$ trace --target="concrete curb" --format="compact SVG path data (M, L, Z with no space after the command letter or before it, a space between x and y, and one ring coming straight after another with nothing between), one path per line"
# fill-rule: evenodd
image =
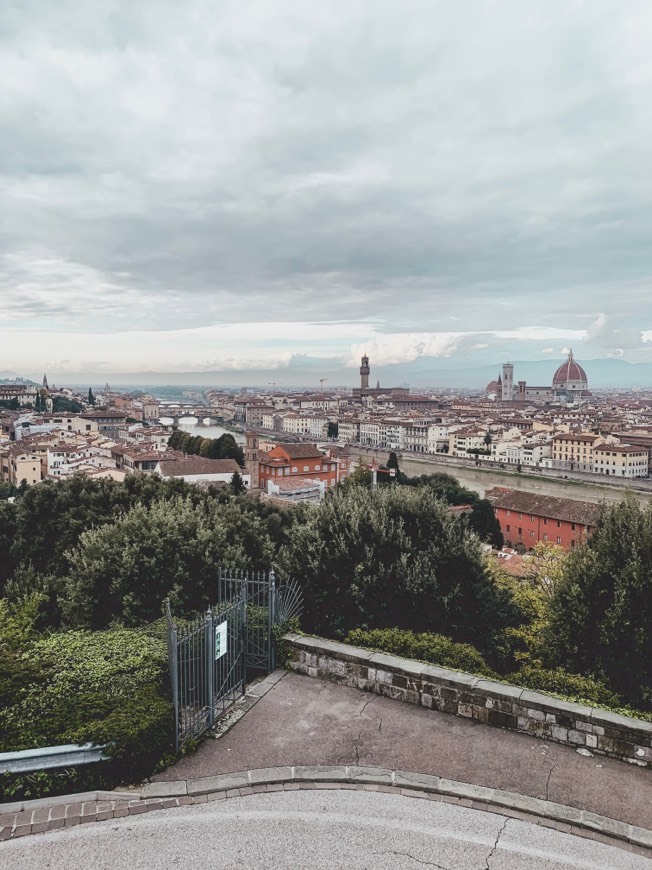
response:
M523 795L419 773L348 765L344 766L290 766L250 770L195 779L146 784L138 796L134 792L128 800L123 793L107 793L112 799L81 800L88 795L69 795L67 804L51 804L0 816L0 840L49 831L81 823L134 815L154 810L197 804L264 792L304 789L354 789L385 792L409 797L442 801L484 811L492 812L598 841L652 858L652 831L572 807Z

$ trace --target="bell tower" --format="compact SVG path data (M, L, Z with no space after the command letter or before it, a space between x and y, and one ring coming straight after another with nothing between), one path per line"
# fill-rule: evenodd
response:
M250 490L258 489L259 485L259 438L256 432L246 432L245 459L245 467L247 472L250 476Z
M514 366L510 363L505 363L502 367L502 401L512 402L514 398L514 389L513 376Z
M369 380L370 370L369 359L366 353L361 359L360 373L361 381L361 390L367 390L369 386Z

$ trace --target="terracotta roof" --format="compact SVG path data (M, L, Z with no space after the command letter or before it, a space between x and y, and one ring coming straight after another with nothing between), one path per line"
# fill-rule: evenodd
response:
M323 458L323 453L319 450L315 444L280 444L278 445L291 459L314 458Z
M581 366L575 361L571 350L568 355L568 359L557 370L553 378L553 385L557 385L562 384L568 381L572 381L587 382L587 377L585 372Z
M579 523L585 525L595 526L600 512L600 506L592 503L517 490L508 489L497 487L487 492L485 497L493 506L516 512Z
M232 459L210 459L199 457L189 457L182 459L166 459L160 456L160 470L163 477L177 477L186 475L219 474L242 472L236 461Z

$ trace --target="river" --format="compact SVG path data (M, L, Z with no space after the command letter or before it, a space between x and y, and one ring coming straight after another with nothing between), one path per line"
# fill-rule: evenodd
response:
M424 474L446 473L454 477L464 486L482 496L491 488L498 486L559 497L598 503L604 500L614 502L622 500L628 487L624 486L612 487L575 480L571 481L558 480L513 472L503 472L493 469L479 469L468 467L451 465L446 462L414 458L403 455L399 462L402 471L412 477ZM641 504L646 504L650 501L651 495L639 492L633 492ZM387 451L380 451L378 457L380 461L386 461ZM353 452L368 456L367 451L358 451L354 449Z
M231 434L238 444L245 445L245 436L241 433L232 431L223 427L211 425L198 425L198 418L194 416L183 417L179 422L179 429L194 436L198 435L205 438L215 439L220 437L224 434ZM164 425L172 425L172 418L166 417L161 417L160 422Z

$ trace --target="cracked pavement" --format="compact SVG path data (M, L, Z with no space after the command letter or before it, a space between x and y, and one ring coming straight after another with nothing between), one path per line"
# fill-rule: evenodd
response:
M154 778L158 780L192 779L221 773L286 765L362 765L433 774L468 783L501 789L573 806L652 830L652 771L600 756L584 757L571 748L456 717L313 678L288 673L223 737L205 741L198 751Z
M428 867L438 870L603 870L649 870L649 860L618 848L499 815L446 803L376 792L334 790L325 790L260 793L92 825L82 825L50 833L8 841L1 847L5 865L15 870L46 867L50 870L166 870L187 865L198 869L245 868L249 870L333 870L340 867L361 870L399 870Z

